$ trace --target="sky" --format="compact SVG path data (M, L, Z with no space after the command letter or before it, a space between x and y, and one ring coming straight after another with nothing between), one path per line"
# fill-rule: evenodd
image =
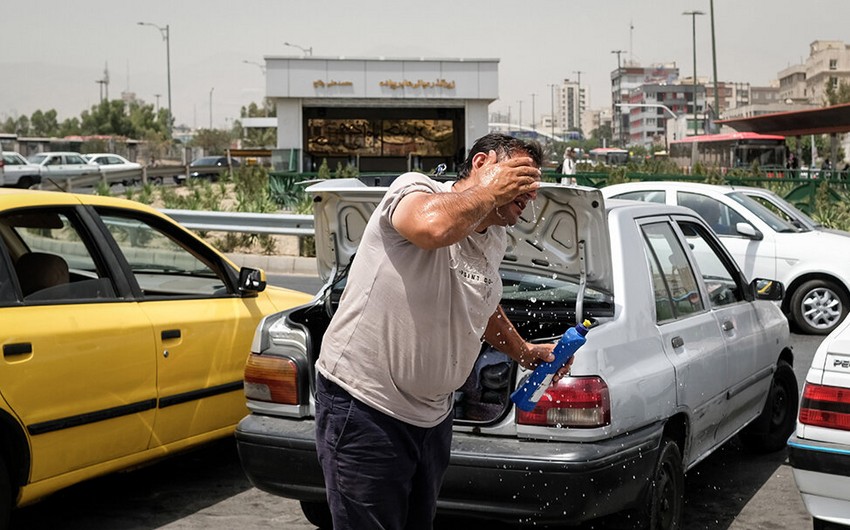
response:
M580 76L591 108L610 107L610 74L617 66L617 49L622 63L676 63L683 78L693 73L693 19L682 12L698 10L706 13L696 17L697 76L712 78L711 0L382 0L139 0L30 0L0 4L0 120L55 109L61 122L97 104L108 86L100 83L108 67L110 100L128 90L147 103L168 107L166 43L157 27L137 25L144 21L169 30L172 108L177 123L195 127L226 127L249 103L263 101L266 81L260 65L266 56L303 56L303 51L284 42L311 49L314 57L459 58L499 58L499 98L489 109L516 115L521 104L524 124L551 111L551 85ZM768 86L785 67L804 62L814 40L838 40L850 44L850 0L714 0L716 56L719 80Z

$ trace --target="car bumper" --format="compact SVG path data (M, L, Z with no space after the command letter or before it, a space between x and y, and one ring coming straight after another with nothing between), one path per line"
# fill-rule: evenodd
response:
M806 440L793 435L788 441L789 459L795 481L808 511L815 518L850 526L850 450L847 446Z
M451 461L445 476L438 503L440 513L461 515L517 522L574 524L636 506L641 500L655 464L663 426L656 424L611 440L589 443L523 440L458 432L453 435ZM315 448L314 422L310 420L290 420L252 414L241 421L236 430L237 446L245 473L254 485L267 492L304 501L320 501L325 499L323 479Z

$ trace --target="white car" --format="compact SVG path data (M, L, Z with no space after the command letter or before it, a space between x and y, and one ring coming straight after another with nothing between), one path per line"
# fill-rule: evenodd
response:
M806 378L799 411L796 432L789 440L789 458L795 481L808 511L813 517L813 529L818 530L837 528L850 528L850 319L847 319L827 337L823 341L816 352Z
M93 153L83 155L83 158L90 164L96 165L100 166L101 171L141 170L142 165L138 163L130 161L120 155L108 153Z
M527 339L550 342L584 317L594 320L585 345L577 352L570 376L550 387L533 411L516 409L508 396L529 374L503 354L483 343L469 380L454 393L454 431L450 462L437 504L441 513L540 525L576 523L631 509L637 519L663 530L679 528L684 502L684 473L737 434L748 447L765 452L783 449L795 425L798 395L787 321L775 301L782 296L782 284L768 280L748 282L714 233L693 211L680 207L624 201L605 201L597 189L544 184L521 221L508 231L508 250L500 268L503 285L502 307ZM318 269L326 284L310 304L265 318L259 325L246 366L245 389L250 415L240 422L236 436L243 469L257 488L300 501L306 517L317 526L329 528L323 481L315 450L314 415L314 365L323 335L344 287L347 271L368 220L387 188L371 179L330 179L307 188L314 198ZM410 284L410 288L432 295L433 286ZM424 324L439 332L441 315Z
M41 174L43 180L52 177L62 178L65 177L74 177L99 173L99 167L88 164L81 154L77 152L41 152L29 157L29 163L41 166Z
M41 182L41 167L30 163L21 155L14 151L2 151L0 158L0 186L6 187L29 188Z
M746 190L740 190L735 187L681 182L655 182L647 181L611 185L600 189L605 197L683 205L694 210L706 220L736 260L747 278L765 277L774 278L785 286L787 292L781 306L798 331L807 334L828 334L847 316L850 302L850 233L820 229L814 230L794 224L780 217L751 197Z

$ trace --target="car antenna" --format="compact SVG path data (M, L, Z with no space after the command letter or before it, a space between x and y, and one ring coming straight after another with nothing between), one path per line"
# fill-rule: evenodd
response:
M52 178L48 177L47 177L43 180L46 180L55 186L59 191L63 192L67 192L68 191L55 182Z

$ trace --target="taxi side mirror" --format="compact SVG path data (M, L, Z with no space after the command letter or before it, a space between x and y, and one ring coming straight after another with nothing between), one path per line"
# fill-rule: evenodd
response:
M238 291L243 296L255 295L265 289L267 285L265 273L264 270L245 267L242 267L239 272L239 278Z

